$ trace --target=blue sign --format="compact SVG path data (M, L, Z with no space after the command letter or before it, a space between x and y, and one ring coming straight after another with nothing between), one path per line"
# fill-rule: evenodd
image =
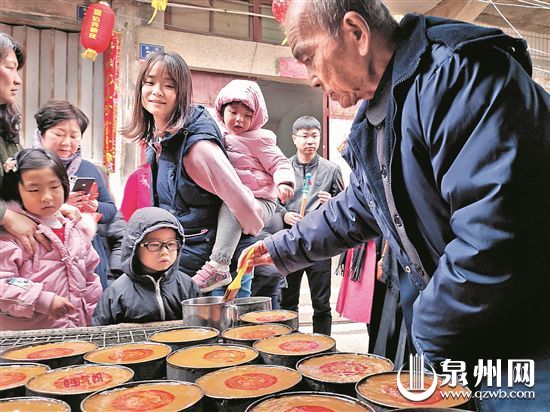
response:
M76 8L76 17L77 21L83 21L86 9L87 9L87 6L79 5L77 5Z
M163 46L150 44L140 43L139 52L139 59L146 59L149 54L157 51L164 52L164 48Z

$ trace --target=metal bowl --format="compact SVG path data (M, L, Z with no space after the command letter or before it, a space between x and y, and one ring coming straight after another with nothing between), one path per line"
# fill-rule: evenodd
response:
M29 380L26 385L26 395L44 397L56 399L66 402L74 410L78 410L82 400L90 394L98 391L97 386L93 389L94 377L90 373L86 374L85 370L87 366L97 366L95 365L74 365L69 367L59 368L48 372L44 375L53 374L65 371L70 372L75 369L81 369L84 373L80 372L76 372L73 377L67 377L63 383L69 388L83 388L80 391L76 390L71 392L67 392L51 390L44 390L33 388L33 383L43 375L36 376ZM128 379L120 383L125 383L131 381L134 376L134 372L129 368L117 365L101 365L105 370L106 373L110 371L113 373L117 370L124 370L128 375ZM118 385L104 386L101 391ZM103 382L104 371L102 371L99 378ZM90 385L91 382L92 387L81 386L86 384Z
M350 407L354 407L354 412L374 412L374 410L367 404L353 397L336 393L324 392L302 391L297 392L285 392L267 396L256 401L246 408L245 412L256 412L259 408L263 406L265 410L275 410L276 405L272 406L268 404L279 399L290 398L298 396L308 396L310 399L319 397L319 400L323 400L327 398L342 400L342 406L347 405ZM313 410L317 404L312 404L304 403L299 405L303 407L305 411L308 406L312 408L306 410Z
M295 368L298 361L306 357L316 354L331 352L336 352L336 342L333 337L321 334L294 333L290 336L299 336L301 335L305 337L310 336L321 336L329 339L332 341L332 345L328 348L307 353L294 354L288 353L283 354L273 353L261 349L262 343L267 341L281 339L291 335L284 335L258 340L253 344L253 348L257 349L263 362L269 365L274 365L285 366L291 368Z
M416 406L412 401L407 400L403 397L395 400L389 399L384 400L364 393L362 387L370 380L374 381L379 379L388 378L392 383L392 391L393 389L393 382L397 382L398 372L383 372L367 376L359 381L356 385L356 390L357 398L370 405L375 411L380 412L392 411L396 409L412 407L413 408L423 407L434 408L450 408L459 407L468 404L469 399L464 400L456 399L450 397L442 401L444 404L439 406L434 403L436 402L432 399L434 395L438 395L438 389L429 399L431 403L423 402L416 402ZM463 393L470 390L466 387L459 386L452 388L448 390L455 390ZM403 375L408 374L408 371L402 373L401 378L403 383ZM426 373L425 376L432 378L431 374ZM410 402L410 406L406 403Z
M277 310L265 310L253 311L243 314L239 316L239 320L240 324L260 324L273 323L284 324L290 327L293 331L297 331L299 327L299 316L297 312L287 310L279 309ZM247 320L246 318L251 316L251 314L258 315L262 315L263 311L267 316L267 312L279 312L282 314L290 314L291 316L287 319L281 319L273 316L273 320Z
M218 329L209 327L188 326L184 327L173 328L155 332L148 336L149 341L169 345L172 349L174 351L187 347L196 345L214 343L218 341L220 333ZM169 341L163 340L159 340L161 335L166 332L169 332L183 330L198 330L208 331L212 332L214 335L210 337L192 340L173 340Z
M208 345L197 345L188 348L184 348L173 353L167 357L167 379L191 382L196 382L197 379L206 374L221 369L237 366L256 363L259 357L258 351L250 347L243 345L219 344L210 344ZM243 362L224 366L210 367L200 367L182 366L175 363L171 358L182 352L191 350L198 347L221 347L225 349L235 348L254 352L255 356L250 360Z
M142 397L138 394L131 396L121 394L120 398L122 402L127 401L131 403L130 407L124 408L124 405L117 406L118 409L142 411L150 411L154 410L158 411L167 410L177 412L183 411L188 412L202 412L204 392L201 387L193 383L168 380L148 380L146 381L132 382L94 393L86 397L80 404L80 410L83 412L97 412L99 408L93 405L97 398L108 396L115 396L119 393L139 386L140 392L146 392L148 386L159 385L165 385L179 387L180 391L184 387L188 390L201 395L197 399L178 409L170 408L166 402L170 399L170 393L160 390L159 388L155 389L154 395L149 397L146 396ZM110 406L108 399L101 404L101 408L107 410L113 410L117 408ZM164 397L158 392L164 392ZM144 403L139 406L139 402Z
M71 412L71 408L67 403L60 400L48 398L40 397L16 397L14 398L8 398L0 399L0 411L5 412L18 411L31 410L41 410L37 408L44 405L39 405L39 402L46 402L50 404L51 409L47 408L49 412ZM19 405L15 410L12 405L12 409L9 409L10 405L16 403L26 403L23 405ZM55 409L51 406L55 404Z
M85 343L96 349L99 347L95 344L87 341L72 340L74 341L52 342L45 342L35 343L13 347L4 351L0 355L0 359L10 362L28 362L33 363L38 362L46 365L53 369L61 367L64 367L83 363L84 356L86 352L65 355L61 354L57 354L52 350L51 357L27 359L10 359L9 356L14 351L32 347L36 348L36 352L43 351L47 351L49 345L61 343L73 343L71 342Z
M292 390L299 386L301 381L301 374L295 370L281 366L267 365L248 365L246 366L238 366L216 371L208 374L198 379L197 384L201 386L205 393L205 411L212 412L242 412L252 403L265 396L286 391ZM272 390L266 393L258 394L226 396L222 396L218 394L209 393L207 387L205 390L206 380L220 380L219 384L222 385L225 381L224 377L218 375L225 374L229 371L246 371L252 375L263 374L272 369L284 370L288 373L292 373L295 378L297 378L295 383L290 382L287 386L278 390ZM264 386L264 390L270 386Z
M37 363L24 362L22 363L0 363L0 367L4 370L0 373L3 377L3 384L6 385L9 379L15 380L15 385L0 391L0 399L16 397L20 397L25 395L25 385L32 377L27 379L25 375L22 377L14 374L18 373L18 367L25 367L34 366L42 368L44 373L50 370L49 366ZM8 371L7 368L12 369Z
M391 360L377 355L360 353L338 352L333 353L325 353L317 354L303 358L296 363L296 368L303 376L304 381L309 388L315 391L324 392L329 392L348 395L355 397L356 393L355 387L356 383L364 377L374 373L392 371L394 366ZM321 377L312 373L308 372L305 366L309 361L324 357L329 358L333 357L336 363L339 356L346 356L344 355L359 356L366 359L370 358L382 361L387 366L382 370L371 372L365 371L353 381L342 382L338 382L336 378L338 372L345 371L353 366L347 363L332 366L337 369L334 373L334 378L330 380L330 376L325 376ZM331 361L327 358L327 363Z
M166 358L171 352L170 346L163 344L151 342L142 342L138 343L129 343L107 346L88 353L84 356L84 360L88 363L108 365L120 365L128 367L134 371L134 380L138 381L154 379L161 379L165 377L166 373ZM146 360L139 362L120 362L115 361L111 362L107 362L95 361L90 358L98 352L118 347L131 347L135 345L137 347L145 345L155 345L163 348L167 353L166 355L158 358Z
M291 327L281 324L274 323L270 323L267 325L263 324L259 325L251 324L243 325L227 329L222 332L221 336L224 343L236 344L240 344L244 345L251 346L258 340L263 339L269 337L292 333ZM272 335L268 336L260 336L256 337L246 338L229 337L230 334L237 331L241 331L245 330L253 333L257 329L264 328L267 326L273 326L278 327L280 333L276 333Z

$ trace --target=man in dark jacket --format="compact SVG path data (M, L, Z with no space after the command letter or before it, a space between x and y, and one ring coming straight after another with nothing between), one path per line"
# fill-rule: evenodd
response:
M190 277L178 269L179 256L184 242L184 233L180 223L171 213L159 208L150 207L137 210L130 219L123 240L121 255L123 274L106 289L95 309L92 321L92 325L104 325L129 322L141 323L182 319L181 301L200 296L200 292Z
M348 189L286 232L281 232L257 244L251 264L274 262L281 273L289 273L383 233L405 272L400 278L400 298L413 347L437 368L447 359L467 362L469 372L477 370L483 388L489 386L487 360L500 358L502 383L511 377L510 358L535 360L535 386L512 385L512 389L534 389L536 400L485 399L486 410L538 410L550 403L550 344L548 304L550 271L544 258L550 249L550 148L549 95L531 79L531 65L524 40L506 37L500 30L423 16L405 16L399 26L379 0L312 1L291 3L285 22L289 43L295 57L306 65L311 86L319 87L346 108L365 98L350 132L345 156L354 171ZM476 384L476 376L468 374L469 384ZM511 390L505 382L500 389L507 393Z
M296 185L294 196L281 206L280 211L285 227L292 227L306 215L316 210L323 204L343 190L344 186L341 170L338 165L319 156L317 152L320 144L321 134L321 125L316 118L309 116L302 116L295 121L293 125L292 138L297 150L296 154L289 159L294 170ZM308 281L313 309L313 332L330 335L332 320L330 303L331 281L331 258L327 258L288 274L286 279L288 286L281 289L281 309L298 311L301 281L305 271Z

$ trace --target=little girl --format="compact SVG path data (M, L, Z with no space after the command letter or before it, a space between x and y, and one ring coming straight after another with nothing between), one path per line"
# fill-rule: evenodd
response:
M274 133L262 128L268 121L268 113L263 95L257 83L245 80L233 80L220 90L215 102L216 116L223 135L223 144L227 151L228 157L242 183L252 191L262 208L262 219L264 223L268 222L274 214L277 196L283 204L294 195L295 178L290 162L276 145L276 137ZM210 258L193 279L204 293L231 282L229 266L243 230L239 222L224 203L220 209L218 217L218 230Z
M56 155L41 149L24 149L16 154L14 160L5 166L3 190L6 200L12 200L20 203L9 202L8 207L26 215L38 224L38 230L51 241L48 249L37 242L34 254L26 252L24 245L7 232L0 233L0 320L3 330L13 330L80 327L89 325L93 311L102 293L99 277L94 272L100 258L92 247L91 240L95 233L95 224L90 217L83 217L78 223L64 218L58 210L69 196L69 181L64 165Z

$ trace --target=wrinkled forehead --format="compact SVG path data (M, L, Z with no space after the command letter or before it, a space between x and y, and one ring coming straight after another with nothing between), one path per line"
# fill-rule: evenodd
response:
M10 49L6 50L5 49L5 53L0 53L1 58L0 59L1 61L10 63L14 63L17 65L18 65L18 61L16 55L14 51Z
M305 43L309 42L313 37L323 31L313 23L310 18L310 11L307 1L293 1L289 7L284 24L285 32L287 36L289 45L294 55L296 56L296 47L303 47Z

